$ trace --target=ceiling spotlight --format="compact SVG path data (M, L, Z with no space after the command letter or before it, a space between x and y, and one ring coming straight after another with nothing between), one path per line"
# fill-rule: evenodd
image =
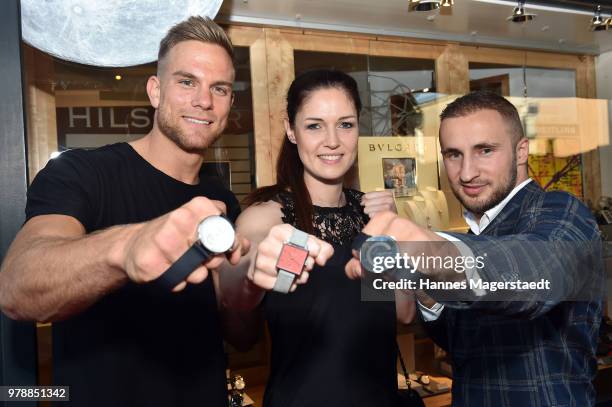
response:
M511 21L517 23L522 23L533 20L536 14L526 13L524 9L525 0L519 0L516 8L515 7L511 16L507 17L506 21Z
M442 0L441 5L441 7L452 7L454 4L454 0Z
M591 21L590 28L591 31L604 31L610 28L610 23L611 19L605 20L602 18L601 13L601 6L597 5L596 9L595 9L593 17Z
M440 8L441 4L441 0L411 0L409 4L409 11L425 12L435 10Z

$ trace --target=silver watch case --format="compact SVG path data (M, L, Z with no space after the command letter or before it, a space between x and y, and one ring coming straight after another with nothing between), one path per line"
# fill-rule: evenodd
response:
M231 222L223 216L219 215L213 215L206 218L198 225L197 232L200 244L205 249L211 253L216 254L224 253L230 250L234 244L235 236L235 231Z

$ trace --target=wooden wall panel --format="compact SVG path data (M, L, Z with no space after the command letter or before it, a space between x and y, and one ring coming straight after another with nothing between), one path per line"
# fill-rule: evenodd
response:
M526 51L525 54L525 62L526 66L531 67L553 68L566 69L576 69L582 65L582 57L577 55L558 54L542 52Z
M301 32L306 35L313 35L323 37L332 37L361 40L374 40L378 37L376 35L368 34L364 34L362 33L358 34L343 32L329 31L305 30Z
M369 41L366 39L350 37L327 36L322 35L291 33L279 33L285 41L289 44L292 49L307 51L329 52L353 54L368 54L369 50Z
M223 27L230 38L234 46L240 46L249 47L253 45L256 41L262 37L263 33L263 28L258 27L240 26Z
M469 92L469 69L468 58L459 45L453 44L449 44L436 60L436 88L437 92L447 95L462 95ZM451 230L464 230L466 226L463 216L463 208L452 192L444 167L440 150L439 139L436 136L436 143L438 155L438 168L440 183L440 189L444 192L447 199L449 214L449 222ZM452 101L452 98L444 102L446 103ZM443 107L441 105L440 112Z
M267 63L267 79L269 103L270 146L271 154L271 165L275 166L280 148L285 136L285 133L283 120L286 115L286 94L290 84L294 78L294 64L293 45L284 37L288 34L281 34L278 29L265 29L266 35ZM268 184L275 182L275 173L273 177ZM258 184L258 186L265 184Z
M52 58L38 50L28 46L22 46L25 72L25 88L26 96L25 100L28 149L28 167L29 183L33 180L38 171L44 167L50 158L51 153L58 150L55 93L51 83L54 76L54 70Z
M253 111L256 172L255 177L257 186L269 185L273 183L275 178L272 160L270 116L268 88L267 56L265 34L263 31L260 36L250 47L251 75L251 81L253 101Z
M370 55L409 58L430 59L432 60L438 58L446 47L439 45L429 45L416 43L412 43L383 41L370 41Z
M598 148L582 154L584 202L588 205L593 206L597 204L601 195L601 178L600 155ZM576 93L577 97L586 98L596 98L596 78L594 57L590 56L581 57L582 62L576 71Z
M527 51L511 49L472 46L460 46L463 52L470 62L491 63L505 65L511 65L547 68L576 69L582 64L581 57L577 55L563 54L559 54L547 52Z
M440 52L436 60L436 88L437 92L447 94L455 94L460 95L469 92L469 67L467 55L462 51L462 47L456 44L450 44L443 48L443 52Z

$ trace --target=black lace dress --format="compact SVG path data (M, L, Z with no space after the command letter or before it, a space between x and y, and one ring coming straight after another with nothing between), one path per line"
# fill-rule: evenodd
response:
M360 205L361 193L353 190L344 190L347 204L340 208L314 207L315 235L334 245L334 254L324 267L316 267L310 274L309 281L290 294L268 293L263 302L271 337L271 369L263 404L268 407L353 406L395 406L397 384L395 338L396 326L395 306L393 302L361 302L361 282L347 279L343 268L351 256L351 243L356 234L362 229L367 218ZM290 193L277 196L283 208L283 222L295 225L294 201Z

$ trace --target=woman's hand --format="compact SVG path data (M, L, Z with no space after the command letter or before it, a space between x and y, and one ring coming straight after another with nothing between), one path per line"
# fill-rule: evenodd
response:
M364 212L371 218L383 212L392 212L397 214L397 210L393 193L393 190L389 189L390 190L377 191L369 192L364 194L361 201L361 205L364 206Z
M288 224L283 224L272 227L264 240L258 244L254 267L251 267L247 275L248 279L256 285L266 290L272 290L276 283L278 275L278 270L276 266L284 244L288 242L295 228ZM307 248L308 252L302 272L293 282L289 291L294 292L298 285L307 283L309 273L316 264L323 266L332 255L334 251L332 246L328 243L321 240L312 235L308 235Z

